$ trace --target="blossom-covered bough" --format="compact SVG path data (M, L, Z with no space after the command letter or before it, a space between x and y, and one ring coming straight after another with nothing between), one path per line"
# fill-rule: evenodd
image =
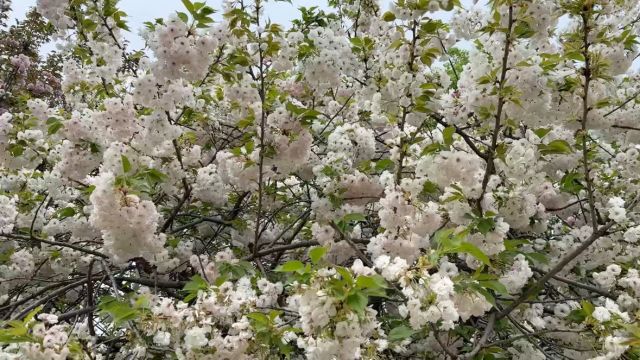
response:
M62 50L47 73L38 55L2 45L0 137L0 359L640 359L640 78L637 68L640 4L634 0L494 0L464 8L455 0L399 0L390 6L373 0L329 0L329 9L304 8L288 28L271 22L262 0L228 0L220 10L189 0L176 13L145 23L143 50L129 48L127 18L115 0L38 0L37 11L52 24ZM48 39L52 28L44 27L37 39ZM449 21L435 20L444 11Z

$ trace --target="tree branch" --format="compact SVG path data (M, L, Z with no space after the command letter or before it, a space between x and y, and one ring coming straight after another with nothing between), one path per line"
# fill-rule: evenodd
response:
M39 242L44 243L51 245L70 248L80 252L97 256L104 259L108 258L108 256L102 253L90 249L86 249L79 246L68 243L64 243L55 241L48 240L36 237L32 237L16 234L6 234L2 233L4 234L0 234L0 237L3 237L15 240L22 241L28 241L35 240Z

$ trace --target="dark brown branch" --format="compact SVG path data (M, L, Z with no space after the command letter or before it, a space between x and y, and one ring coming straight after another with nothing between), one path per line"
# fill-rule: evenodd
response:
M143 278L135 278L123 276L114 276L114 279L118 281L129 282L147 286L154 287L172 289L182 289L186 283L182 281L176 281L162 280Z
M188 229L204 222L208 222L213 223L224 226L232 226L232 223L228 221L222 219L202 216L199 219L187 224L182 225L173 229L171 232L173 234L177 233L183 230ZM187 215L190 216L197 217L199 216L193 215ZM177 215L180 216L182 215Z
M55 289L68 283L70 281L63 281L65 280L46 286L34 293L29 296L15 302L6 305L2 307L0 307L0 311L2 311L10 308L19 306L51 290Z
M95 305L93 297L93 289L92 270L95 259L92 259L88 267L87 278L87 294L86 309L93 309ZM93 314L89 314L87 320L87 324L90 336L95 336L95 329L93 321Z
M585 60L585 64L583 69L585 81L583 87L583 104L581 124L582 140L582 161L588 198L589 209L592 229L596 229L598 225L595 203L593 184L591 179L588 156L589 150L587 146L588 129L587 125L588 115L590 110L589 101L589 90L591 79L591 72L589 50L589 13L590 9L588 7L583 10L581 15L583 22L583 49L582 54Z
M33 240L51 245L70 248L80 252L97 256L104 259L108 258L108 256L95 250L87 249L68 243L57 242L35 237L31 237L17 234L0 234L0 237L3 237L15 240L22 241L31 241Z
M244 258L244 260L251 260L271 254L282 251L291 250L301 248L316 246L321 245L316 241L307 241L303 242L300 242L289 244L268 249L255 253L250 256Z
M255 225L253 248L254 257L258 252L259 246L259 242L261 234L260 228L263 208L263 192L264 170L265 146L265 131L267 114L265 110L266 102L265 77L265 72L262 45L261 41L262 37L260 32L258 32L258 57L260 74L259 75L259 95L261 103L260 111L261 111L259 132L258 175L258 198ZM256 5L256 26L260 27L260 10L257 2Z
M496 322L496 313L491 313L488 318L487 323L482 336L478 341L472 350L460 358L465 359L471 359L478 354L481 349L482 349L493 332L494 327Z
M505 102L505 98L503 94L503 90L505 86L511 43L511 33L514 21L513 16L513 5L510 3L508 11L508 25L505 32L506 37L504 46L505 46L502 59L501 71L498 88L498 102L495 117L494 130L493 128L491 145L486 154L486 162L487 166L482 183L482 191L477 203L479 210L481 210L481 202L484 196L490 177L495 173L495 166L494 161L501 125L502 114Z
M536 337L542 335L554 333L578 333L583 332L578 330L551 330L545 329L547 330L542 330L525 334L515 336L511 336L507 339L497 341L487 344L486 347L503 346L514 342L523 338L527 338L530 336Z
M182 179L182 183L184 190L183 196L181 198L178 203L173 209L170 215L164 223L161 228L161 232L165 232L171 225L183 206L190 197L191 193L191 188L188 183L186 178L184 176ZM172 141L176 154L176 156L182 169L184 169L180 148L177 142L174 138ZM167 115L170 120L169 113Z
M434 337L440 346L447 355L452 359L456 359L459 357L449 349L447 345L443 342L435 325L431 324L430 323L431 328L434 333Z
M622 129L633 130L640 131L640 128L636 127L620 125L612 125L613 128L618 128Z
M618 106L607 113L602 117L607 117L625 106L630 102L637 98L639 95L640 97L640 92L635 93L635 94L628 98L622 103ZM615 125L612 127L616 127Z
M92 317L92 313L95 309L95 305L90 307L86 307L81 309L68 312L62 314L58 316L58 321L61 322L76 318L76 317L81 316L86 314L91 314L91 315L89 315L88 320L89 321L93 324L92 320L90 320ZM95 332L91 335L95 337Z
M45 304L51 300L63 295L68 291L82 285L86 283L86 278L78 281L71 283L53 292L47 296L36 301L28 306L20 312L17 316L13 317L13 320L21 319L25 317L29 312L41 305Z
M591 285L579 282L565 278L560 276L555 275L550 278L559 281L572 286L593 292L605 297L612 299L617 299L614 295L607 291ZM544 275L544 271L539 269L535 268L533 270Z
M558 273L564 269L564 267L585 251L587 248L603 235L616 223L612 221L603 226L595 232L576 249L562 259L548 272L539 279L536 283L525 290L522 295L510 304L496 316L498 320L510 314L514 309L527 300L531 296L537 293L544 285L548 281Z
M459 134L472 151L478 156L486 161L488 160L488 156L484 153L478 149L478 148L468 134L463 131L459 126L453 125L456 133ZM438 114L432 114L431 117L437 122L443 126L447 127L451 126L443 119L445 118Z
M587 201L587 199L580 199L565 205L558 208L549 208L545 210L548 211L553 212L560 211L561 211L573 206L581 203L582 202Z

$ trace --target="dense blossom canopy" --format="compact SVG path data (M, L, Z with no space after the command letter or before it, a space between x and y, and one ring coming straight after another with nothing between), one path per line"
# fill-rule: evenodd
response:
M304 8L288 28L270 21L263 0L226 0L220 9L187 0L177 12L145 23L143 50L130 49L127 16L114 0L40 0L24 22L7 26L8 0L0 0L0 258L0 359L604 359L640 359L640 191L640 76L634 63L639 54L640 4L637 0L492 0L463 8L457 0L398 0L391 5L373 0L329 0L329 9ZM37 48L54 38L61 46L45 60Z

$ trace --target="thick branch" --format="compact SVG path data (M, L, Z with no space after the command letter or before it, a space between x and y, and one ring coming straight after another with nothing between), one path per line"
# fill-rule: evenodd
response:
M587 240L582 243L579 247L563 258L548 272L544 275L533 285L528 288L522 295L503 310L496 316L498 320L508 315L517 307L524 302L531 296L537 293L544 285L548 281L558 273L564 269L564 267L585 251L587 248L603 235L616 223L612 221L603 226L592 234Z
M489 316L488 321L483 334L474 347L470 352L461 357L463 359L471 359L479 353L479 352L484 346L491 335L496 322L496 314L492 312Z
M585 59L585 64L583 69L584 73L583 98L583 107L581 123L582 141L582 160L586 186L588 197L589 208L591 220L591 225L594 230L594 232L598 225L593 188L590 172L588 156L587 137L588 130L587 125L588 116L590 109L588 102L589 102L589 88L591 80L591 72L589 50L589 15L588 13L590 9L585 9L582 14L583 24L583 52L582 54Z

